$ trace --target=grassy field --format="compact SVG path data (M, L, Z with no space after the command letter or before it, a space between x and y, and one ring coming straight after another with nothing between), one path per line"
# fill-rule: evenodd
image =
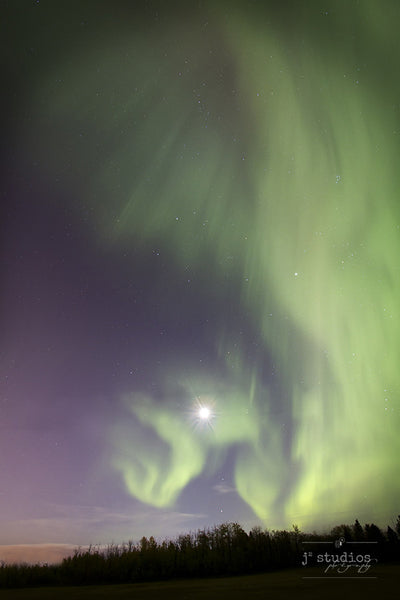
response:
M120 600L196 600L200 599L215 600L263 599L282 600L293 597L310 600L335 600L339 597L346 599L351 598L397 600L400 596L400 566L377 566L366 575L373 578L367 579L363 576L358 576L352 579L306 579L304 577L324 575L320 570L298 569L258 575L216 579L170 581L153 583L122 585L1 590L0 595L2 600L73 600L115 599Z

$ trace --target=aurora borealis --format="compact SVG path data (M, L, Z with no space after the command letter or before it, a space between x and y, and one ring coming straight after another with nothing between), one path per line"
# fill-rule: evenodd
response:
M0 544L61 543L76 544L117 542L146 535L168 535L229 520L269 527L323 527L356 519L388 523L399 512L400 338L400 174L400 86L398 79L400 5L394 1L278 2L21 2L4 5L9 81L8 154L4 162L2 305L1 463L2 471ZM211 409L210 418L198 418L201 406Z

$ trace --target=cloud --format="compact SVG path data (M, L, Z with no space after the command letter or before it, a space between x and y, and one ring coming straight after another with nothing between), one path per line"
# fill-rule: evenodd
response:
M85 548L90 544L102 547L112 543L121 544L130 540L137 542L142 537L152 535L161 540L168 537L174 538L181 532L202 526L207 514L162 510L133 501L130 509L113 511L106 507L77 505L49 504L47 508L48 517L22 519L1 523L2 537L5 544L0 546L0 561L13 562L59 562L65 556L72 554L74 549L81 547Z
M237 493L237 489L224 483L220 483L213 486L213 490L220 494Z

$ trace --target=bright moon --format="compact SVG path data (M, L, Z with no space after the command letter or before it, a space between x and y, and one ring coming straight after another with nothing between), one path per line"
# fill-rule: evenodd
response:
M211 412L209 408L205 407L201 407L199 410L199 415L200 419L205 420L209 419Z

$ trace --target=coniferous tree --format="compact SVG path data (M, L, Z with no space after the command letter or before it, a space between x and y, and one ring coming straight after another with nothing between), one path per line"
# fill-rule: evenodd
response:
M400 540L400 515L398 515L397 520L395 526L395 530L398 537Z
M343 524L336 526L331 530L331 536L335 538L336 539L343 538L347 541L352 541L353 539L353 531L352 529L349 525Z
M387 532L386 536L389 543L393 545L395 545L399 543L399 539L395 531L389 526L387 528Z
M365 537L363 528L359 522L358 519L356 519L352 529L353 529L353 537L354 541L364 541Z
M373 524L366 524L365 527L365 536L368 541L374 541L379 543L383 543L385 542L385 538L382 532L378 526L372 523Z
M386 536L387 540L385 556L385 560L393 561L394 560L398 560L400 557L400 541L395 531L388 525Z

